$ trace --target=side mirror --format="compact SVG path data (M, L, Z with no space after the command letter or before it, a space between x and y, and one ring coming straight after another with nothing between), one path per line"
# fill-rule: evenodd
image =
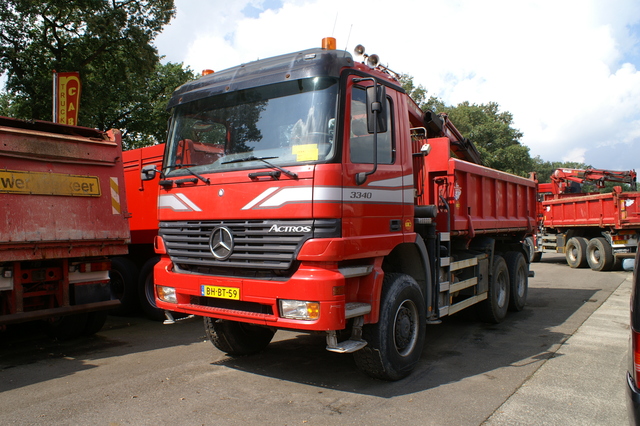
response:
M149 181L155 179L156 175L158 172L155 165L147 165L142 168L141 173L141 180L144 181Z
M386 103L386 87L380 84L376 84L366 88L367 117L368 133L383 133L387 131L387 112L385 107Z

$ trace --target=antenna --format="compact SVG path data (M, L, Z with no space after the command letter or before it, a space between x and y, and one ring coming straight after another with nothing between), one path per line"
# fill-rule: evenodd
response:
M332 38L335 34L335 30L337 22L338 16L338 12L336 12L336 16L334 22L334 23L332 34Z
M353 23L352 25L351 23L348 35L346 44L345 45L345 49L343 50L347 51L349 39L350 39L350 35L353 27Z

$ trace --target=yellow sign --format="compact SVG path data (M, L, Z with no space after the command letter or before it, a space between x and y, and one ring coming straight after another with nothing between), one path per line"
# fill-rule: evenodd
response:
M305 144L303 145L296 145L292 147L292 154L296 156L296 161L300 162L307 161L314 161L318 160L318 155L319 153L317 144Z
M0 170L0 193L28 194L70 196L101 197L100 183L99 178L95 176L83 176L53 173Z
M77 125L79 103L81 88L80 76L78 72L66 72L64 73L54 73L54 122L71 125Z

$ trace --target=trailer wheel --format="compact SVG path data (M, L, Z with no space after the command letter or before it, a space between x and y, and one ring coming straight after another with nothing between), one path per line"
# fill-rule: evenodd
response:
M565 249L565 255L567 263L571 268L583 268L587 266L587 252L588 240L583 237L573 237L568 240Z
M147 260L141 269L138 286L139 303L143 312L150 320L161 321L165 318L164 310L157 307L154 288L154 267L160 259L160 257L156 256Z
M103 327L107 320L108 312L103 310L104 311L99 311L89 312L87 315L87 320L84 328L81 334L85 336L90 336L100 331Z
M240 322L204 317L204 323L205 331L207 336L215 347L229 355L238 356L253 354L265 349L271 341L276 331L268 328Z
M519 312L525 307L528 291L528 268L526 260L522 253L514 251L505 253L505 261L506 261L509 273L510 284L509 311Z
M112 293L114 297L120 300L121 305L110 312L116 315L128 315L133 313L138 309L139 305L137 288L138 278L138 268L132 260L122 257L115 257L111 259L111 269L109 273L111 284Z
M510 283L508 267L504 258L499 255L495 255L490 279L487 299L481 302L477 306L477 311L482 321L493 323L500 323L505 319L509 305L510 295Z
M81 313L79 314L74 314L56 318L51 321L48 326L48 334L57 339L62 340L69 340L82 336L87 325L87 319L88 317L86 313Z
M395 273L385 274L382 290L379 321L375 324L368 324L363 327L363 337L368 343L366 347L353 353L357 367L368 375L378 379L393 381L407 376L412 370L420 358L424 344L426 318L424 297L416 281L410 275Z
M614 258L611 246L609 244L604 237L598 237L590 240L587 246L587 261L592 270L597 271L610 271L614 264Z

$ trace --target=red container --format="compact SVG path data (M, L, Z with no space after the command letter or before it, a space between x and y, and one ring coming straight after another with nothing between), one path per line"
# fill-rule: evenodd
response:
M579 227L590 226L603 228L608 227L616 229L631 229L640 227L640 192L629 192L623 193L614 192L610 193L575 196L563 196L557 199L550 199L542 202L543 223L545 227L554 228Z
M471 238L480 234L498 234L508 232L533 232L536 221L536 185L535 181L478 165L451 157L451 143L448 138L436 138L427 140L432 150L422 160L421 170L414 176L418 181L415 185L422 194L418 199L419 205L438 205L439 214L436 219L439 232L451 231L453 235L466 235Z
M128 213L125 195L120 133L116 131L103 132L92 129L41 122L26 122L2 117L0 121L0 214L2 225L0 229L0 262L126 254L130 236L127 218Z

